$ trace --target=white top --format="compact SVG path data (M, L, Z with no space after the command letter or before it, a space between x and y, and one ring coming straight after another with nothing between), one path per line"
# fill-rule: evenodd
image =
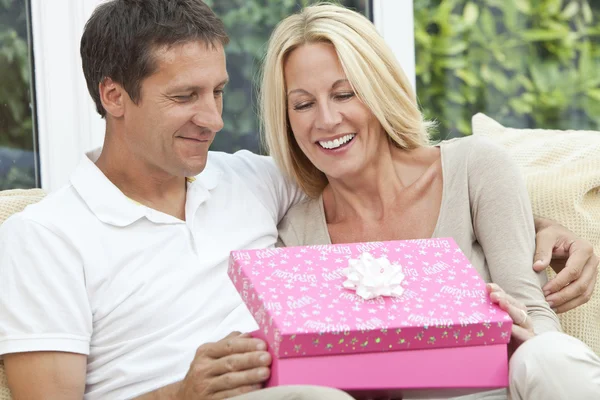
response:
M206 169L188 185L185 222L132 201L107 179L89 158L84 157L71 179L71 184L47 196L44 200L9 218L0 228L0 354L30 351L64 351L88 355L86 399L130 398L153 390L184 378L198 346L207 342L217 341L232 331L251 331L258 328L226 274L230 250L273 247L277 239L277 224L289 207L303 197L300 191L285 180L270 158L241 151L234 154L210 152Z

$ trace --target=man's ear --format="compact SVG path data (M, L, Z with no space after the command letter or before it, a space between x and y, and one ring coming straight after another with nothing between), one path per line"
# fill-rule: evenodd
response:
M129 97L127 93L121 85L115 82L110 78L107 77L102 80L99 85L99 93L102 104L107 113L116 118L120 118L124 115L125 105L125 100Z

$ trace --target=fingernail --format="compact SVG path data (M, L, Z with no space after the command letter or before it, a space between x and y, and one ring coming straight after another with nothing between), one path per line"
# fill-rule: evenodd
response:
M258 351L262 351L266 350L266 344L263 342L259 342L261 343L257 344L256 348Z
M259 374L261 378L266 378L269 374L269 370L266 368L264 368L259 371Z
M556 313L558 313L558 309L556 308L552 308L552 310Z
M552 301L548 301L548 304L551 308L554 304L554 302Z
M270 357L269 354L265 354L261 355L259 359L261 363L265 363L268 362Z

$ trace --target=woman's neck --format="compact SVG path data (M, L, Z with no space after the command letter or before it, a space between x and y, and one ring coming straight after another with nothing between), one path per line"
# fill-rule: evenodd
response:
M412 150L402 150L390 144L389 150L381 153L376 162L358 174L337 179L329 178L329 184L324 191L323 198L326 216L328 223L339 223L350 219L356 220L383 221L390 212L397 212L398 199L412 186L420 184L420 179L436 159L436 152L429 147L420 148Z

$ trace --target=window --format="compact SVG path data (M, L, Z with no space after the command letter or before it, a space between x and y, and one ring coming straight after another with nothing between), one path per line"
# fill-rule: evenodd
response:
M254 152L260 152L259 135L259 124L257 116L256 81L260 67L260 62L266 50L266 43L276 24L285 17L316 1L274 0L214 0L206 2L223 21L230 38L230 44L226 47L227 65L230 81L225 91L223 116L225 127L217 134L211 150L232 152L242 149L248 149ZM369 16L369 0L346 0L339 3Z
M551 0L545 1L523 0L514 1L498 0L477 1L453 0L417 0L414 5L417 93L426 117L439 120L438 139L471 134L471 116L482 111L507 126L518 128L582 129L600 130L600 2L593 0Z
M35 127L31 59L29 5L28 1L18 0L0 0L0 190L16 188L30 188L39 186L39 179Z

